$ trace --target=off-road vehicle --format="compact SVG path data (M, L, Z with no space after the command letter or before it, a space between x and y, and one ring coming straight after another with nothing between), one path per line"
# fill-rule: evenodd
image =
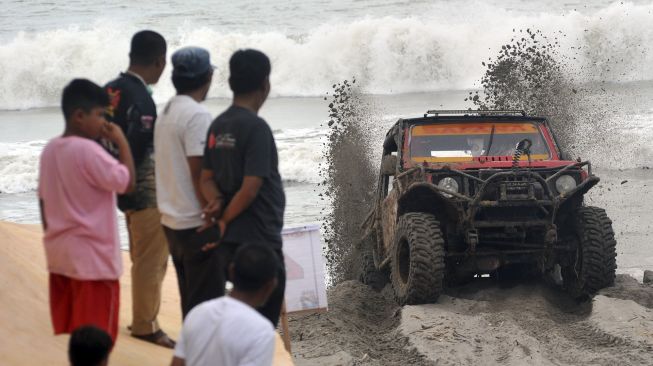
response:
M361 280L368 283L376 276L389 276L399 304L418 304L436 301L444 286L485 274L495 275L512 270L524 275L534 271L540 274L559 272L563 286L575 297L591 295L614 282L616 265L615 239L611 221L603 209L584 205L584 194L599 182L588 161L572 160L561 151L546 118L529 116L522 111L428 111L423 117L398 120L385 137L375 206L363 223L364 235L359 244L363 261Z

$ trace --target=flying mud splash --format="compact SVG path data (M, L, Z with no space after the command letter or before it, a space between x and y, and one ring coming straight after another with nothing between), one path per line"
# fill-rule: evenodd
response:
M527 30L513 30L513 37L508 44L503 45L496 59L483 64L487 69L481 80L482 92L470 92L469 100L480 109L523 110L532 115L543 115L550 118L564 146L570 146L571 136L575 135L576 125L573 111L576 103L578 90L575 88L566 64L560 54L557 38L551 41L538 30L525 29Z
M346 81L333 85L334 92L331 98L328 126L329 127L328 140L325 147L325 157L320 171L323 199L329 202L323 212L325 218L323 228L325 237L327 266L332 285L352 278L355 265L353 252L355 241L360 237L360 226L371 206L375 184L375 168L370 159L370 151L372 151L372 133L375 120L371 102L363 96L355 85L356 80Z
M595 50L580 47L562 52L558 37L548 37L538 30L513 30L513 38L502 47L498 55L487 63L482 63L486 70L480 82L482 88L480 92L471 92L467 99L478 109L521 109L532 115L539 115L548 117L564 151L568 153L570 158L580 156L585 159L589 158L600 167L614 169L643 166L651 152L642 138L624 128L629 125L629 110L632 106L632 97L625 87L603 81L589 82L585 80L601 80L611 68L619 67L621 71L628 66L615 59L597 60ZM588 55L593 55L593 61L579 66L578 59L587 59ZM560 32L559 37L566 37Z

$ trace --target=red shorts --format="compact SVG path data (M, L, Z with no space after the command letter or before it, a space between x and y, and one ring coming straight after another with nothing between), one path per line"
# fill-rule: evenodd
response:
M118 280L77 280L66 276L50 273L49 282L51 316L55 334L72 333L76 328L86 325L93 325L108 332L115 344L118 329L119 307L119 294L120 288Z

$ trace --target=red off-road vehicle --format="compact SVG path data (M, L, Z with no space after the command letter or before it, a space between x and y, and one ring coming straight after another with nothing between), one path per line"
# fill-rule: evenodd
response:
M614 282L616 265L615 239L611 221L603 209L584 205L584 194L599 182L588 161L573 161L562 153L545 118L527 116L523 111L428 111L423 117L398 120L385 137L375 206L363 224L364 235L360 245L363 262L361 281L369 283L379 276L389 276L398 302L403 305L435 302L444 286L484 274L519 273L553 273L559 265L564 287L575 297L590 295Z

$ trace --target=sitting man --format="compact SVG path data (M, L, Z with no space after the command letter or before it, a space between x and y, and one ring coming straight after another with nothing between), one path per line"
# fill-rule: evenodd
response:
M236 252L234 259L229 268L229 275L234 287L229 295L207 301L193 308L185 319L181 334L175 349L172 366L193 365L191 366L214 365L228 366L237 365L268 366L272 364L275 345L275 331L271 322L255 309L265 304L277 285L277 276L280 265L277 255L269 246L249 244L241 246Z

